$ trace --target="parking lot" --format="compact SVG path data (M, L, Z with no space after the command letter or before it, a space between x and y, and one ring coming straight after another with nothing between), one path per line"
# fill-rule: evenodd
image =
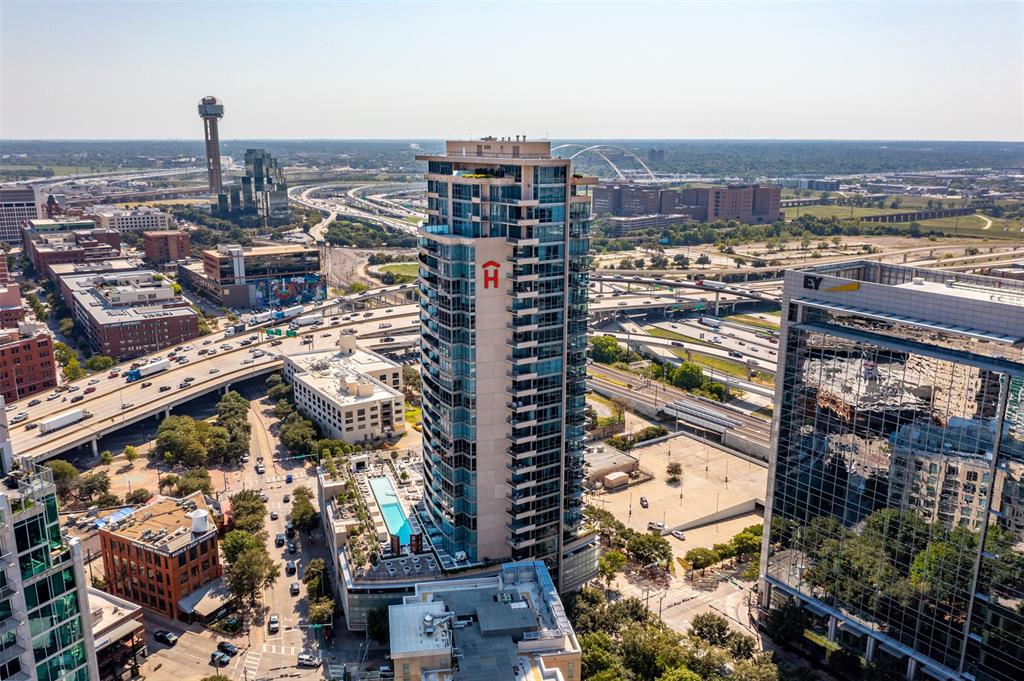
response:
M588 502L609 511L630 528L645 531L649 522L664 522L669 529L751 500L764 498L767 476L767 468L682 435L653 445L634 449L631 454L638 457L640 466L654 475L654 479L634 485L620 491L589 496ZM761 513L745 513L731 519L686 531L684 541L667 534L675 555L680 556L691 548L711 545L727 540L747 526L761 522ZM680 484L668 483L666 469L669 461L681 463L683 470ZM648 508L641 507L641 496L647 498Z

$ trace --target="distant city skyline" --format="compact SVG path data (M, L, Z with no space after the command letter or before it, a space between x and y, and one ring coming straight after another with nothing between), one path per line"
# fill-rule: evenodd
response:
M525 133L530 137L608 139L688 139L1019 140L1024 138L1024 3L586 3L531 4L391 3L76 3L0 1L0 139L201 139L203 130L195 109L198 99L211 94L225 103L220 139L430 139ZM450 87L460 80L467 85L465 93Z

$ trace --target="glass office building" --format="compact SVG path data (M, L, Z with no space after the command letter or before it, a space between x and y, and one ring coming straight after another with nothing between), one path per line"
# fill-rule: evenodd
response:
M0 492L0 679L52 681L95 681L99 678L87 596L81 549L77 539L69 541L62 535L57 507L56 491L50 470L25 461L20 469L8 475Z
M473 141L449 141L443 154L417 156L427 162L428 221L420 229L421 370L423 399L424 523L445 567L510 560L544 559L562 590L573 588L596 573L596 544L582 529L582 496L590 189L596 179L573 176L570 160L550 157L550 142L487 138Z
M811 631L876 663L886 663L911 679L967 679L1009 681L1024 672L1024 310L1024 282L861 261L786 273L782 346L762 564L761 605L766 609L795 604L804 609Z

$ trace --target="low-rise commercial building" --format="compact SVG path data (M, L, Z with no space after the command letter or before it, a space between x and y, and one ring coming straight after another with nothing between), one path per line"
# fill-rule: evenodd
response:
M190 239L188 233L180 230L161 230L159 231L146 231L143 235L143 249L148 260L155 264L161 264L169 262L173 262L190 257Z
M644 215L632 217L613 217L609 219L612 229L612 235L616 237L624 237L639 231L653 228L662 229L674 225L680 225L694 221L690 215L681 213L676 214L656 215Z
M325 295L325 285L320 273L320 257L319 248L294 245L255 247L244 247L236 245L222 245L215 249L201 251L202 269L195 262L178 264L179 281L219 305L230 307L268 307L301 304L323 299Z
M98 205L90 208L87 212L94 217L102 228L114 230L119 232L153 230L167 230L171 225L172 218L169 214L151 206L140 206L133 208L126 208L110 205Z
M22 228L22 240L24 253L40 276L53 277L50 266L60 264L70 264L106 260L117 257L120 253L120 233L112 230L98 229L92 220L69 219L28 220Z
M57 381L52 333L43 325L32 323L20 322L17 329L0 330L0 392L6 402L14 402L56 387Z
M100 529L99 534L105 573L110 593L172 618L182 617L179 601L222 575L216 525L212 520L209 506L200 491L181 499L159 496L143 506Z
M0 241L14 245L21 244L21 226L26 220L42 218L44 214L41 207L42 202L35 188L30 187L18 187L0 188Z
M349 443L362 443L400 434L405 429L402 390L401 366L377 354L357 347L354 336L342 335L339 349L309 352L284 356L283 376L293 387L295 404L299 411L315 422L325 436Z
M162 348L184 342L199 335L199 316L174 289L173 285L156 272L149 270L96 275L76 275L63 277L58 281L62 295L95 352L120 360L129 359L154 352Z
M139 671L148 654L143 612L140 606L103 591L90 587L88 591L89 610L93 633L100 681L128 681L139 676Z
M15 328L25 318L25 310L22 305L22 299L19 285L15 283L5 283L0 286L0 328ZM0 254L0 260L4 259Z
M122 257L76 263L65 263L49 265L49 269L54 279L59 283L61 278L76 275L93 275L123 273L144 269L144 262L138 258L128 258Z
M484 577L421 582L415 585L413 594L404 598L403 603L389 606L389 639L392 664L397 681L473 681L486 678L495 681L576 681L581 678L581 648L545 564L541 561L504 563L496 575Z

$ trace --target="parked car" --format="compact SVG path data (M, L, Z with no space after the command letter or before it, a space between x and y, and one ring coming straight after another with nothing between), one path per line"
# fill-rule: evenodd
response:
M239 648L235 645L227 641L220 641L217 647L219 651L224 653L232 657L236 655L239 651Z
M290 586L290 594L293 596L298 596L300 593L300 587L299 582L292 582Z
M287 548L287 550L289 554L293 554L297 553L297 548L295 543L293 542L289 542Z
M179 637L175 634L166 630L159 630L154 633L154 639L169 646L174 646L177 642Z
M211 664L217 667L225 666L230 663L232 657L220 651L216 651L211 654Z
M272 634L279 632L280 628L280 620L278 615L274 614L269 617L268 622L268 632Z
M646 497L641 495L640 500L640 504L642 508L647 508L649 507L649 503Z
M286 564L286 575L290 576L296 573L296 565L294 561L289 560Z
M308 653L302 653L298 655L297 662L297 666L302 667L311 667L315 668L320 666L321 662L319 657Z
M275 536L275 547L281 547L285 545L286 541L285 535L282 533L277 533Z
M647 531L657 531L659 532L665 530L665 523L658 521L650 521L647 526Z

